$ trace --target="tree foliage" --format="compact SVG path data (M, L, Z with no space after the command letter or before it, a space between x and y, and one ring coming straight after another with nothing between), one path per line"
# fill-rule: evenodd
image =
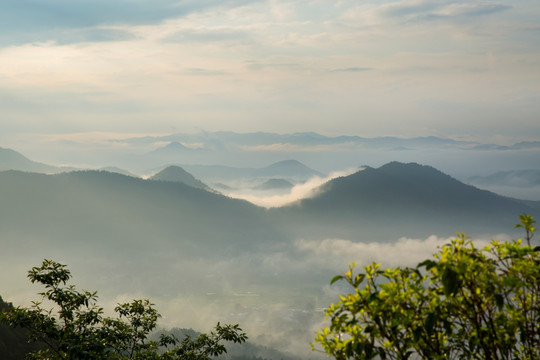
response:
M130 303L119 304L114 311L119 315L115 318L104 316L104 310L97 305L97 292L78 291L74 285L67 285L72 275L66 265L49 260L44 260L41 266L32 268L28 274L30 281L44 285L46 291L39 293L42 299L54 307L46 309L43 301L35 301L30 308L19 307L7 309L0 314L0 320L8 325L28 329L29 341L37 341L46 345L42 348L27 355L29 359L66 359L89 360L100 359L123 360L127 359L148 360L171 360L175 359L198 360L206 360L227 352L223 342L244 343L247 337L237 325L222 325L218 323L214 331L209 334L202 334L194 338L188 336L181 340L171 335L161 335L158 341L148 339L150 334L156 327L160 315L149 300L134 300Z
M522 214L519 226L525 230L525 241L519 239L509 242L492 241L486 248L479 249L462 233L436 253L433 259L426 260L415 267L400 267L383 269L380 264L373 263L364 267L364 272L355 273L355 264L349 265L349 271L332 279L332 283L341 280L345 281L354 289L351 293L340 296L340 301L327 309L326 313L330 320L330 325L318 332L314 345L318 342L326 352L338 359L407 359L411 358L438 359L540 359L540 247L533 247L531 243L535 231L533 217Z

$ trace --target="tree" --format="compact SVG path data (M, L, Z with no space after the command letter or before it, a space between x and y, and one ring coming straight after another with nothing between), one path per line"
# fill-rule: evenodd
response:
M463 233L438 251L433 258L422 262L415 267L400 267L383 269L379 264L374 263L364 267L364 272L354 274L355 264L349 265L349 271L332 279L331 283L344 279L353 288L352 292L341 296L338 303L330 305L326 312L331 324L318 332L314 345L320 344L325 352L339 360L350 359L407 359L411 358L438 359L540 359L540 247L532 247L531 242L535 231L533 218L528 215L521 215L519 227L525 228L526 244L520 239L509 242L492 241L486 248L478 249Z
M127 359L170 360L176 359L197 360L206 360L227 352L223 342L244 343L247 337L237 325L217 325L214 331L209 334L202 334L195 338L187 337L181 341L172 335L161 335L158 341L149 340L149 335L156 327L160 315L149 300L134 300L130 303L120 304L114 309L119 316L115 318L104 316L103 309L97 305L97 292L78 291L73 285L67 285L72 275L65 265L49 260L44 260L41 266L32 268L27 275L32 283L39 283L45 286L45 291L40 293L42 299L52 303L53 307L45 310L42 302L35 301L30 308L19 307L7 309L0 314L0 321L12 326L26 328L29 334L29 341L43 343L44 347L27 355L31 359L72 359L83 360L106 359L123 360Z

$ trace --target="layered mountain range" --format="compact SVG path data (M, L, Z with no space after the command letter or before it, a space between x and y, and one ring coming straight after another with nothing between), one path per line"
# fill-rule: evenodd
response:
M20 284L25 282L25 272L44 258L53 259L69 265L88 289L100 289L109 305L125 298L144 297L153 298L174 326L201 327L220 321L240 323L258 343L270 346L285 344L292 339L304 345L313 339L310 330L323 319L321 308L335 299L326 286L335 272L346 268L347 262L362 257L366 262L376 255L387 261L388 251L410 251L409 256L417 256L427 246L443 243L423 240L434 234L442 239L464 230L469 236L488 238L503 232L518 237L520 232L512 232L518 216L523 213L540 216L540 203L509 198L465 184L433 167L413 163L391 162L379 167L365 167L349 175L334 178L313 189L310 195L283 206L266 208L216 192L202 175L202 170L221 171L228 176L247 177L260 181L262 194L277 187L290 188L291 195L296 188L309 185L302 180L321 174L297 161L284 161L261 168L199 167L199 175L191 173L196 167L169 166L144 179L118 169L73 171L54 174L20 171L22 162L18 162L19 170L0 170L0 262L11 271L0 274L0 282L5 286L2 295L13 301L13 294L26 294ZM402 237L413 238L409 244L396 241ZM269 333L280 334L275 338L268 338Z

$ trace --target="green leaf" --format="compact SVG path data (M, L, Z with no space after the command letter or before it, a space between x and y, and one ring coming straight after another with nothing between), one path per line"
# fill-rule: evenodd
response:
M437 321L437 315L434 313L429 313L426 318L425 320L424 327L426 332L430 335L433 333L434 328Z
M449 267L445 267L444 271L443 272L441 280L443 284L445 295L449 296L456 293L459 288L460 285L458 279L458 273L453 269Z
M502 309L504 305L504 296L498 293L494 295L494 298L497 306L499 310L503 310Z
M331 285L337 281L344 279L344 276L342 275L338 275L333 278L332 279L330 283L330 285Z
M424 267L427 269L425 270L429 270L434 267L437 266L437 262L433 261L434 260L427 259L417 265L417 268Z

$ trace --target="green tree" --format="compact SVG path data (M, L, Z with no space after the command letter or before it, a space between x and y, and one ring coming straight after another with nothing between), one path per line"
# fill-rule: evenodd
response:
M526 244L520 239L509 242L493 241L483 249L476 248L473 242L462 234L438 251L433 258L420 263L417 267L400 267L383 269L379 264L374 263L364 267L364 272L354 273L355 264L349 265L349 271L332 279L331 283L341 280L346 281L354 290L340 297L340 301L330 306L326 312L331 324L318 332L313 348L319 343L325 352L340 360L349 359L407 359L411 358L438 359L540 359L540 247L533 247L531 243L535 231L533 217L522 214L518 227L524 227Z
M120 304L115 308L118 317L104 317L103 308L98 306L96 292L80 291L68 283L72 275L66 266L50 260L44 260L41 266L32 268L28 274L30 282L45 285L45 291L38 294L53 307L46 309L42 301L35 301L30 308L19 307L7 309L0 314L0 321L11 326L28 329L29 341L44 343L43 348L27 355L28 359L59 359L82 360L107 359L122 360L126 359L149 360L157 359L164 360L182 359L193 360L206 360L227 352L223 342L244 343L247 337L237 325L217 325L214 331L209 334L202 334L194 338L188 336L181 340L171 335L161 335L158 341L149 340L149 336L156 327L160 315L148 300L134 300L130 303Z

